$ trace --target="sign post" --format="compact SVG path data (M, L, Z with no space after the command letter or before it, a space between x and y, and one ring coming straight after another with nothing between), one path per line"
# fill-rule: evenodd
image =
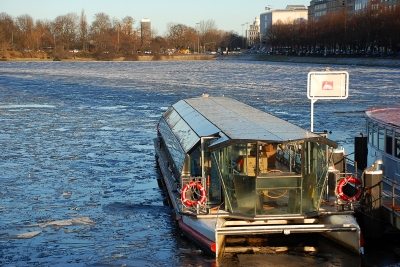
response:
M313 127L313 123L314 103L319 99L345 99L348 97L349 83L349 76L348 72L344 71L331 71L330 72L328 68L327 71L321 72L309 72L308 76L307 89L307 95L311 102L311 132L314 131Z

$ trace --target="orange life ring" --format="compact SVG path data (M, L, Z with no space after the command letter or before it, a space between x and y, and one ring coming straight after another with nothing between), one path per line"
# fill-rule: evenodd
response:
M182 188L181 195L181 199L183 204L190 207L195 206L198 204L202 204L205 202L206 198L206 191L202 184L199 182L197 182L191 181ZM187 198L186 195L186 194L189 189L193 190L196 189L200 191L200 199L198 200L192 200Z
M352 176L348 176L342 179L341 179L337 186L336 191L337 189L337 194L342 200L347 201L355 201L359 199L362 193L362 188L361 181L356 177ZM349 183L350 183L354 184L357 189L357 193L353 196L349 196L344 193L343 190L344 186L348 184Z

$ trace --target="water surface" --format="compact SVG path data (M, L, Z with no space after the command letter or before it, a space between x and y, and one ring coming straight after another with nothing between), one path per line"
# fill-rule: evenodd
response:
M322 71L327 66L285 63L211 60L206 61L160 62L1 62L0 67L0 143L1 147L0 180L0 266L250 266L255 266L266 259L241 255L219 262L204 254L180 234L170 217L170 209L164 205L165 194L158 188L152 140L156 135L157 120L168 106L183 98L200 96L204 93L234 98L310 130L310 101L307 97L307 74L311 71ZM315 102L314 131L330 131L330 137L346 149L347 154L352 154L354 136L365 130L364 111L370 108L398 105L400 95L400 69L358 67L350 66L328 66L333 70L347 70L350 75L350 94L347 100L323 100ZM290 264L294 261L309 266L387 266L400 265L395 247L383 247L379 253L371 249L363 259L350 255L344 250L323 242L318 255L275 255L275 266Z

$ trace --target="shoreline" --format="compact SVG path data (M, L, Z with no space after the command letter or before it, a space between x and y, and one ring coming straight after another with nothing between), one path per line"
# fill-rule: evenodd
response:
M65 62L122 62L145 61L172 61L195 60L207 60L214 59L218 55L196 54L189 54L185 55L170 55L164 56L166 55L154 56L150 55L138 56L135 60L126 59L123 57L115 58L111 60L99 60L92 58L84 58L75 56L75 57L68 58L57 60L43 56L39 57L6 57L0 58L0 62L42 62L50 62L54 61Z
M181 55L161 56L157 57L153 56L140 56L135 60L126 60L122 57L111 60L98 60L91 58L80 58L78 57L59 60L61 62L121 62L144 61L175 61L198 60L234 60L255 61L280 62L314 64L333 65L350 65L372 67L381 66L379 67L400 68L400 58L388 58L346 57L324 57L302 56L270 55L237 54L231 55L216 55L194 54L187 55ZM44 62L59 61L52 58L36 57L26 58L28 57L17 57L11 58L1 58L0 62Z
M337 65L346 65L363 66L374 67L378 66L383 67L400 68L400 58L382 58L360 57L327 57L305 56L297 56L275 55L247 55L236 55L220 56L221 60L224 57L231 57L232 59L239 60L263 61L272 62L304 63L309 64Z

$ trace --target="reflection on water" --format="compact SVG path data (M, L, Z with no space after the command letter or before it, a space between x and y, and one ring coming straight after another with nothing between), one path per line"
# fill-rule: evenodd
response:
M367 247L363 258L353 255L323 239L318 241L317 253L301 253L293 251L264 255L239 254L217 261L204 253L182 236L170 217L170 209L164 205L165 196L158 186L152 143L158 119L168 106L183 98L199 96L204 93L216 96L229 96L307 128L310 128L310 102L306 95L307 72L324 70L326 66L263 62L229 61L190 61L186 62L98 62L78 63L56 62L3 62L0 66L0 142L2 149L0 167L0 266L260 266L347 266L389 266L400 262L396 253L398 245ZM354 136L365 129L362 110L398 104L400 70L385 68L363 68L355 66L328 66L333 70L347 70L350 74L350 95L347 100L333 101L319 101L315 103L314 131L331 131L330 137L346 148L348 154L352 153Z

